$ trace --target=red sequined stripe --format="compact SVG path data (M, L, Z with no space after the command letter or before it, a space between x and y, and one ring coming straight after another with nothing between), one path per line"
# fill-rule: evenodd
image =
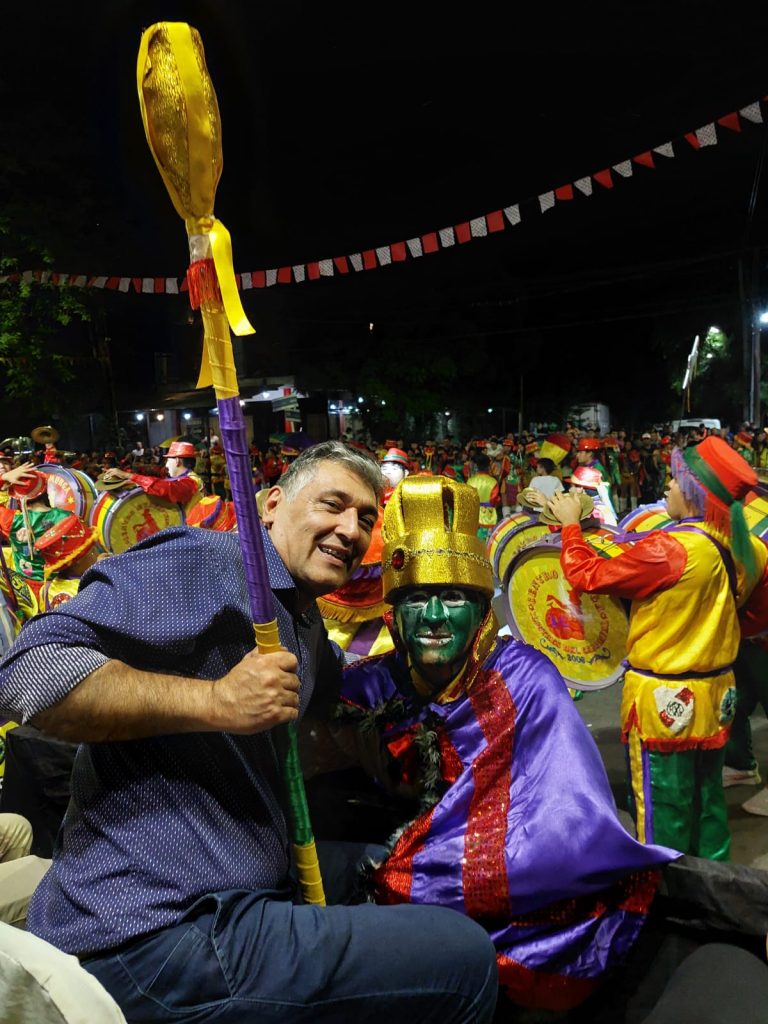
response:
M633 873L621 881L620 886L623 891L623 900L618 904L618 909L629 912L643 914L647 913L657 892L661 873L657 870L648 870Z
M439 724L436 729L441 763L441 774L444 781L451 785L456 782L463 770L463 766L455 747L451 742L442 724Z
M382 904L395 904L410 902L413 872L413 858L422 849L431 825L434 808L420 816L405 830L397 841L392 852L383 865L374 872L373 877L375 902Z
M481 672L469 692L469 698L487 744L472 765L474 791L470 806L465 837L463 865L463 886L465 910L468 916L477 919L492 917L509 916L511 912L505 856L516 708L502 676L496 672Z
M500 987L510 999L519 1006L557 1011L568 1010L578 1005L594 991L598 983L595 979L568 977L532 970L500 954L497 954Z

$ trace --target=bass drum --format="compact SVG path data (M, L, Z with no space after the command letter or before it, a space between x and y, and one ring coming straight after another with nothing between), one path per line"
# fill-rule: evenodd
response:
M96 529L98 540L103 549L112 554L120 554L140 541L168 527L184 525L184 506L147 495L140 487L124 491L104 491L92 509L90 524Z
M569 687L585 691L602 689L618 681L623 675L628 633L628 612L620 600L609 596L575 591L566 580L560 566L561 538L559 533L538 541L520 551L510 563L503 582L505 616L512 635L543 653L553 662ZM585 532L584 539L604 557L614 557L629 546L615 540L618 530L604 526L597 530Z
M488 538L486 545L486 551L493 570L494 579L498 585L503 581L509 564L516 554L528 545L548 536L550 532L546 525L539 522L538 517L524 512L516 512L499 522Z
M751 500L747 502L744 507L744 514L748 528L753 534L767 542L768 542L768 499L764 496L758 495Z
M88 475L79 470L55 464L42 464L34 468L48 476L47 491L51 506L72 513L87 522L98 497L98 493L94 483Z
M625 532L645 532L657 529L662 529L672 524L673 520L667 513L665 501L646 505L641 505L627 513L618 523L619 529Z

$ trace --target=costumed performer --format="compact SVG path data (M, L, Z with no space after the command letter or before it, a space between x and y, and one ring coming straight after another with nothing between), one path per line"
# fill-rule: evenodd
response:
M53 525L36 540L35 549L44 559L44 584L40 591L38 599L41 612L51 611L72 598L78 592L81 576L99 559L98 536L96 529L86 524L76 515L70 514Z
M411 471L411 465L408 454L402 449L391 446L380 460L380 466L385 485L383 500L385 505L393 491L400 481L409 475Z
M204 485L200 477L194 471L198 455L192 442L174 441L169 445L165 460L167 477L158 477L128 472L116 467L107 469L103 475L106 482L123 480L139 487L147 494L183 506L186 513L190 511L204 494Z
M479 515L478 536L482 541L486 541L497 524L500 509L502 502L501 490L498 480L490 474L490 461L484 450L480 450L475 457L475 471L465 482L478 494L479 502Z
M721 439L712 436L696 446L672 452L672 480L667 497L667 513L678 525L649 533L615 558L605 559L585 543L578 520L579 508L574 495L555 495L549 507L561 523L561 565L568 582L579 591L603 593L631 601L627 659L621 706L621 736L628 749L631 802L640 841L659 842L685 852L716 860L729 859L730 839L722 780L724 752L734 712L735 694L733 666L741 640L737 614L765 573L767 547L748 532L741 501L757 481L753 469Z
M266 496L262 535L282 648L267 654L257 653L240 545L234 534L182 527L169 528L92 567L73 600L27 624L0 668L0 714L81 745L73 769L72 797L49 871L32 897L27 929L74 956L111 992L129 1021L188 1022L239 1024L267 1018L274 1024L338 1024L356 1006L370 1024L487 1024L493 1016L497 987L492 946L482 928L443 908L296 904L279 761L286 739L280 726L303 715L316 687L337 694L343 654L328 641L314 599L345 584L365 553L378 513L382 477L376 462L334 440L306 450Z
M599 752L552 662L529 646L499 635L490 603L494 588L491 567L477 533L479 501L475 490L448 478L411 478L400 483L384 512L383 590L396 651L360 661L344 670L340 704L327 710L326 721L305 722L302 757L306 771L339 751L340 766L359 762L391 797L410 796L412 820L395 832L387 858L372 870L370 884L377 903L439 904L476 919L487 930L495 946L501 988L516 1004L562 1011L581 1002L626 955L638 936L657 888L659 867L677 857L674 851L638 844L620 824Z

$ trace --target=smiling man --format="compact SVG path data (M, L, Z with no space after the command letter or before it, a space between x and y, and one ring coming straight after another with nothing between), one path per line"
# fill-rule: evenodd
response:
M363 660L345 669L340 701L327 722L307 722L301 733L305 751L318 765L332 740L345 764L325 760L325 769L359 762L373 778L393 816L410 802L410 817L400 821L386 856L371 872L371 894L379 904L443 905L480 922L494 943L500 984L513 1003L557 1011L579 1004L629 951L639 933L656 888L655 868L677 856L672 851L639 844L620 826L600 754L553 663L531 647L499 636L490 603L494 588L490 564L477 533L480 503L476 490L445 477L409 476L397 487L384 510L382 579L396 651Z
M0 714L81 744L74 770L73 797L56 846L51 869L32 898L28 928L80 960L115 997L128 1021L292 1022L339 1023L364 1010L366 1021L489 1021L497 997L492 947L481 928L439 908L295 905L279 764L285 739L276 727L301 717L316 687L338 688L343 654L328 640L314 599L345 584L366 552L378 511L383 479L375 460L333 440L305 450L268 493L263 510L265 554L283 650L257 654L239 545L234 535L192 528L168 529L89 570L77 596L57 611L31 621L0 666Z

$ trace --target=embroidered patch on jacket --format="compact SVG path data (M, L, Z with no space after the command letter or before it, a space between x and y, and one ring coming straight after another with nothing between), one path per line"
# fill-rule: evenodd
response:
M686 687L679 688L660 686L654 690L654 697L661 722L674 734L680 733L691 721L694 713L694 693Z
M719 718L720 723L723 724L730 722L734 716L736 701L736 687L729 687L725 692L721 701L720 707Z

